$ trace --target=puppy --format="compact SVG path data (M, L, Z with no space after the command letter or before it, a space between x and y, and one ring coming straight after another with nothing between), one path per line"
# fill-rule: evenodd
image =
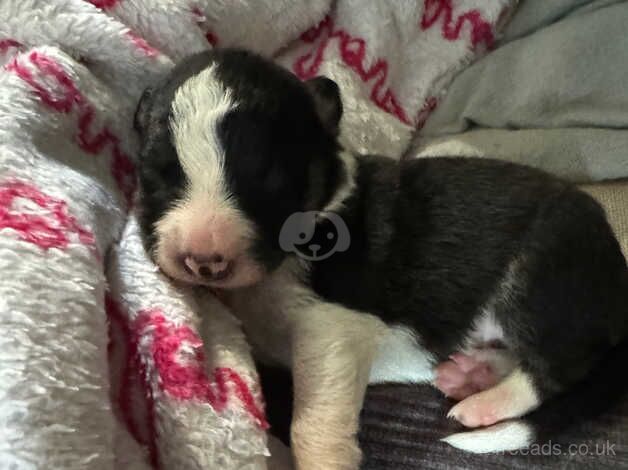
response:
M366 384L385 381L429 382L458 401L448 415L472 430L444 438L450 445L476 453L518 449L582 416L599 412L626 389L628 278L626 262L599 204L569 184L532 168L484 159L438 158L401 161L349 153L337 141L342 108L338 88L331 80L319 78L303 83L285 70L253 54L237 50L219 50L194 55L176 67L164 82L144 94L135 117L141 140L141 225L148 250L166 275L183 282L218 289L241 321L257 355L292 369L295 390L291 443L298 469L357 469L361 458L355 437Z

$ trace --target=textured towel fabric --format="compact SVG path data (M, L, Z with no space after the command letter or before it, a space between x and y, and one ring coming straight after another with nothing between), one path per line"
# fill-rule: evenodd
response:
M131 142L130 129L114 119L119 105L93 75L58 49L42 46L10 60L0 74L0 274L0 468L114 468L113 442L117 431L108 396L106 318L104 314L104 263L107 248L114 240L123 224L124 193L127 189L125 178L116 179L114 174L124 175L130 149L121 142ZM95 133L104 131L102 120L93 126L79 143L76 139L78 112L90 116L97 105L99 118L108 117L109 148L97 151L91 146ZM77 89L91 89L89 97Z
M132 129L133 110L142 90L160 78L183 56L215 46L244 46L275 58L304 79L325 73L340 82L346 110L341 136L351 148L401 157L415 128L421 127L453 76L495 41L497 24L513 1L449 0L397 1L319 0L264 0L256 2L213 0L2 0L0 12L0 468L101 469L126 468L282 468L280 463L267 461L266 424L256 373L238 324L208 293L174 289L155 269L142 250L132 209L135 186L134 161L138 143Z
M146 380L140 385L148 397L148 441L151 458L165 468L194 468L201 461L204 468L219 468L231 466L257 468L263 465L267 450L263 431L267 426L260 398L260 392L247 344L235 321L212 295L204 291L194 292L176 288L164 280L148 259L140 240L137 224L133 216L127 224L120 243L111 254L108 270L111 291L108 303L110 318L126 336L127 349L138 355L137 369ZM123 416L131 420L131 427L140 442L141 422L137 422L137 415L124 409L140 401L141 393L134 401L132 395L138 391L121 376L117 403ZM133 368L128 353L126 364ZM122 367L113 365L117 371ZM200 316L196 312L209 314Z

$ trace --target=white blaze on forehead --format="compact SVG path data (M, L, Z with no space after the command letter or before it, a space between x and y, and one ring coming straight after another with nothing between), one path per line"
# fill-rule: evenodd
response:
M248 253L255 230L254 224L245 216L230 193L225 180L225 153L218 136L218 125L225 114L236 107L231 91L217 78L214 65L193 76L180 86L173 99L170 126L173 145L187 181L185 192L179 200L173 202L153 226L158 238L154 248L155 258L164 271L171 276L187 282L196 283L198 279L186 272L180 260L181 256L190 253L202 257L209 257L218 254L235 263L236 268L229 281L233 285L243 285L257 279L262 271Z
M172 105L172 117L170 122L173 142L181 165L189 183L188 189L190 197L199 192L217 202L224 202L228 197L228 191L225 184L224 165L224 151L218 137L218 124L225 114L236 107L231 91L225 87L215 74L216 66L212 65L189 79L177 90Z

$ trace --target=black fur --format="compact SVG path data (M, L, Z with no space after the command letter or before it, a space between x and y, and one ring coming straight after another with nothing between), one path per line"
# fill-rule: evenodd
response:
M496 294L511 262L521 258L512 296L493 305L496 318L503 327L512 349L535 379L541 393L552 394L583 378L594 363L628 334L628 278L625 261L603 211L595 201L569 184L527 167L492 160L456 158L440 158L413 160L397 163L385 158L362 157L359 164L358 190L340 213L348 225L353 239L349 250L312 264L312 284L321 296L379 316L389 323L407 325L419 332L423 344L443 360L457 350L481 308Z
M628 336L628 273L625 260L600 205L568 183L528 167L486 159L436 158L398 162L374 156L359 156L356 178L357 188L339 213L351 232L351 248L311 265L311 285L321 297L379 316L388 323L414 327L425 347L442 360L458 349L482 307L490 305L508 340L508 344L533 378L542 397L549 397L585 379L610 351L622 348ZM219 135L226 154L228 185L243 210L259 229L256 256L272 269L287 255L278 248L279 231L284 220L294 212L324 208L346 176L338 158L337 127L342 109L337 87L320 79L305 86L283 69L244 51L225 50L198 54L177 67L169 79L146 96L138 110L136 122L143 139L141 172L142 200L142 227L150 248L153 223L179 195L184 179L171 143L168 126L170 104L178 85L213 62L218 63L218 77L233 91L239 106L221 121ZM503 282L513 284L506 299L498 296Z

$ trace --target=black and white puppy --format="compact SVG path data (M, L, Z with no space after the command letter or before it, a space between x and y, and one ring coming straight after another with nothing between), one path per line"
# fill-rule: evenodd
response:
M135 119L141 138L141 224L148 250L165 273L178 281L221 289L260 356L292 369L296 389L291 434L293 451L298 469L356 469L361 457L355 438L364 393L368 382L391 381L430 382L459 401L448 415L475 430L446 437L451 445L477 453L520 448L578 416L598 412L626 389L628 317L628 269L601 206L571 185L531 168L491 160L438 158L398 162L374 156L353 155L340 147L337 137L342 108L337 85L324 77L303 83L283 69L251 53L232 49L198 54L178 65L164 82L144 94Z

